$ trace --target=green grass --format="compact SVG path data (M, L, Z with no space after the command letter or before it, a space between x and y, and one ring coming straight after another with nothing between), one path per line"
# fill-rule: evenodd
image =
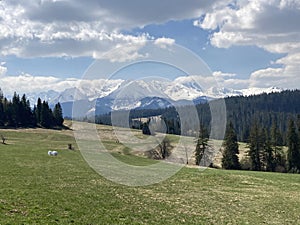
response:
M38 129L34 130L0 130L3 135L8 138L7 145L0 144L0 224L184 224L299 224L300 218L300 175L241 171L229 171L208 169L202 172L195 168L184 168L174 176L159 184L141 187L129 187L110 182L92 170L84 160L78 150L72 151L67 150L67 144L71 143L77 148L71 131L48 131ZM130 151L124 148L119 152L113 152L113 156L120 160L129 164L143 166L154 162L150 160L130 155ZM60 154L56 157L50 157L46 154L48 150L57 150ZM107 140L107 145L114 146L115 142Z

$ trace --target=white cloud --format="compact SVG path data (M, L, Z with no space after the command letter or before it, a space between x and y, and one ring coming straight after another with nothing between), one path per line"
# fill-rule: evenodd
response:
M143 36L132 38L133 40L126 43L122 43L117 44L115 48L110 51L103 53L102 54L96 51L93 53L93 57L99 59L108 59L112 62L123 62L130 61L147 57L147 56L148 55L139 53L139 49L141 49L146 43L148 39L148 35L143 35Z
M224 73L220 71L215 71L214 73L213 71L213 75L216 79L229 78L227 77L231 78L229 77L234 77L237 75L233 73Z
M226 86L266 85L279 86L285 85L292 87L299 86L298 77L300 49L300 1L294 0L206 0L202 1L196 0L172 0L155 0L151 1L131 0L88 0L84 1L76 0L33 0L29 1L21 0L12 0L8 1L0 1L0 55L15 55L19 57L40 57L51 56L55 57L68 56L74 57L83 56L89 56L102 59L107 57L112 61L123 61L147 57L147 55L138 53L139 48L143 47L145 42L153 39L149 35L143 34L136 36L123 32L138 27L142 27L149 24L162 24L168 21L196 18L201 18L194 21L194 25L212 32L210 39L212 45L221 48L226 48L237 45L255 45L273 53L283 53L287 55L274 64L280 64L281 68L268 68L254 72L248 80L238 80L232 75L219 72L214 75ZM154 42L161 47L166 47L175 43L175 40L167 38L159 38ZM0 65L0 75L5 75L7 70L5 66ZM119 46L124 46L122 52L117 51Z
M5 76L0 79L0 86L3 91L5 95L10 96L16 91L20 94L27 93L25 94L38 93L43 93L49 91L49 90L59 92L65 91L67 89L71 89L78 88L81 92L87 96L92 95L99 95L111 91L118 87L122 81L121 79L112 80L100 79L95 79L91 80L83 79L71 78L63 79L51 76L33 76L29 74L24 74L17 76Z
M300 84L298 71L300 66L299 60L300 56L300 22L300 2L293 0L245 0L241 1L236 1L224 8L216 8L212 11L205 14L203 18L194 22L194 25L212 31L210 41L212 45L221 48L228 48L232 46L238 46L253 45L264 49L272 53L288 54L276 62L274 65L278 64L277 67L263 69L252 73L248 82L250 86L264 87L271 86L275 86L293 88L299 88Z
M224 85L222 86L229 89L238 90L245 89L249 88L249 80L247 79L227 79L225 80L224 80L222 84Z
M249 82L251 87L262 87L281 86L286 77L282 76L283 72L284 72L282 68L269 68L265 69L256 71L251 74Z
M174 0L171 2L168 0L154 0L150 1L130 0L122 1L124 0L88 0L84 1L76 0L54 1L42 1L34 0L29 3L24 1L22 5L27 9L27 17L33 21L40 21L48 23L55 21L61 21L65 22L74 21L83 21L87 22L94 21L100 21L106 29L114 30L127 29L144 26L144 25L151 24L164 23L170 20L178 20L198 17L203 12L220 2L219 0L202 1L194 0L187 0L183 2L180 0Z
M55 57L68 56L74 57L83 56L102 57L105 53L119 45L128 45L136 46L140 44L140 40L148 36L143 34L139 36L126 34L122 31L138 27L142 27L148 24L155 24L164 23L171 20L179 20L189 18L196 18L208 9L222 1L218 0L207 1L189 0L184 1L178 0L173 0L171 5L169 0L155 0L151 1L129 0L88 0L84 1L76 0L66 0L62 1L46 0L33 0L29 1L21 0L12 0L10 1L0 1L0 51L2 55L15 55L19 57L38 57L51 56ZM127 56L141 57L136 53L128 52Z
M159 38L154 41L154 44L159 46L160 47L166 49L164 48L168 48L166 47L172 45L176 42L174 41L176 40L169 38L162 37L164 38Z
M5 74L6 76L7 68L6 66L5 68L5 63L3 62L1 62L0 65L0 77L4 76Z
M28 74L21 74L23 75L15 76L5 76L0 79L0 86L4 93L11 95L14 91L18 90L19 93L29 93L33 90L41 91L48 90L49 90L61 80L58 78L52 77L32 76Z
M248 88L250 83L248 79L240 79L236 78L237 76L237 74L229 73L225 73L221 71L214 71L212 75L217 82L219 86L224 88L237 90L244 89Z
M286 47L290 45L294 48L296 43L299 48L300 26L299 22L300 20L300 5L299 1L278 0L247 0L243 1L237 1L235 7L229 6L217 9L205 15L203 20L194 22L194 24L204 29L215 30L211 38L211 43L218 47L229 47L235 45L256 45L272 52L287 53L288 49L281 47L282 45Z
M284 88L299 89L300 85L300 78L299 74L300 62L300 53L292 53L294 54L290 54L285 57L278 60L277 60L276 64L281 64L285 65L281 68L267 68L262 70L256 71L250 75L250 85L254 87L268 87L272 86Z

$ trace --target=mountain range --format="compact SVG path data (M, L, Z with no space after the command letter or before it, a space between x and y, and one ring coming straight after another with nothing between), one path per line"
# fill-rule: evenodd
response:
M82 104L81 116L86 116L95 114L104 114L114 110L124 110L140 108L141 109L148 109L165 108L174 105L185 105L206 102L213 99L235 96L243 96L255 95L263 93L282 92L281 88L274 87L266 88L250 88L237 90L214 86L210 87L205 90L200 86L201 82L196 82L195 76L187 76L185 77L180 77L172 81L161 79L127 80L97 80L97 85L92 81L83 81L79 86L66 89L62 91L49 90L37 93L27 93L27 98L32 102L36 102L38 97L52 105L60 102L62 105L64 116L71 117L74 102Z

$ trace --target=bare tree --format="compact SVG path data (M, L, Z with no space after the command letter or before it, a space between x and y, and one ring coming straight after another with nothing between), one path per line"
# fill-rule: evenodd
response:
M165 137L162 141L162 142L158 144L158 146L154 149L150 150L148 153L151 158L161 160L161 159L165 159L170 156L172 148L173 148L168 137Z
M171 151L172 145L171 147L170 141L168 137L167 137L161 142L163 143L160 143L158 147L159 147L160 154L162 159L164 159L168 157L169 155L170 157Z

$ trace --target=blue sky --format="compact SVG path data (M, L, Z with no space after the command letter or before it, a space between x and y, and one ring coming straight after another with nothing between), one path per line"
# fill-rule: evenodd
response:
M252 72L270 66L271 61L275 61L282 55L268 52L253 45L251 46L235 46L228 48L217 48L211 45L209 41L210 32L196 27L192 24L194 20L184 20L182 21L171 21L161 25L149 25L141 29L135 29L129 34L140 33L148 33L155 38L164 37L175 39L177 44L184 46L197 54L208 64L212 71L223 71L227 73L235 73L243 78L247 78Z
M185 47L199 56L209 67L216 78L224 87L238 89L253 87L264 87L277 86L283 88L300 88L300 79L299 75L300 63L300 2L292 0L208 0L204 1L192 0L162 0L158 1L118 0L107 1L103 0L37 0L28 1L22 0L2 0L0 4L0 87L4 90L16 90L24 91L29 90L19 85L24 79L40 81L29 87L33 90L47 82L47 78L53 82L60 82L71 78L80 79L88 67L96 60L101 60L117 47L130 45L127 54L122 55L122 60L128 60L133 57L139 57L139 51L146 41L161 41L171 45L175 44ZM172 80L178 71L172 69L168 70L160 70ZM160 73L158 67L154 73ZM143 70L142 65L136 68ZM124 80L128 75L123 75Z

